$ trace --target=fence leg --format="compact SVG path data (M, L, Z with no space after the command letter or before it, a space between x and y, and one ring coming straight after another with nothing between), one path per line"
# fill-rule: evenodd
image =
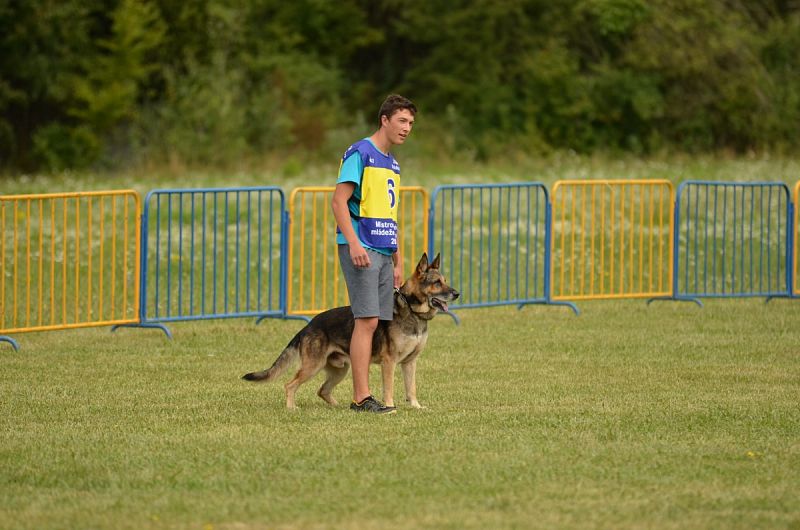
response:
M460 320L458 316L454 313L448 310L442 313L448 315L452 318L456 325L460 325Z
M167 327L161 324L153 323L137 323L135 324L124 324L114 325L111 329L112 332L121 327L141 328L156 329L161 329L169 339L172 339L172 335Z
M286 320L302 320L306 322L310 322L311 318L307 316L303 315L265 315L260 317L256 321L256 325L262 321L267 318L280 318Z
M777 298L795 299L800 297L795 296L792 294L774 294L776 295L771 295L767 296L765 300L765 304L769 303L772 299Z
M518 305L518 310L520 310L526 305L531 305L535 304L540 305L552 305L556 306L569 307L573 312L576 316L580 314L580 312L575 304L571 302L546 300L544 301L537 301L523 302Z
M688 302L692 302L696 303L700 308L704 307L702 303L699 299L695 298L669 297L659 297L655 298L651 298L646 301L648 306L654 301L667 301Z
M0 336L0 342L5 342L9 343L13 347L15 351L19 351L19 348L18 343L11 338L6 336Z

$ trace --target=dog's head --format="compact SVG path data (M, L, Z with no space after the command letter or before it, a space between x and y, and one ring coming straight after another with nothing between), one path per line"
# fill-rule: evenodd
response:
M448 303L458 298L460 293L448 285L440 270L440 255L437 255L433 261L429 263L427 253L423 253L421 258L413 273L400 288L400 292L408 302L413 312L418 313L429 313L431 317L438 311L448 311Z

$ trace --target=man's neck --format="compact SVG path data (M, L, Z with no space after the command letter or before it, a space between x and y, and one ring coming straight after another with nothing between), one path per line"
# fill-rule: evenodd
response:
M391 144L380 129L369 138L378 150L387 155L389 154L391 148Z

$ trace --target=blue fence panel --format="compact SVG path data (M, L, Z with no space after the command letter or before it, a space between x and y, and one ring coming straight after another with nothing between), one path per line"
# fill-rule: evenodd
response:
M458 185L438 186L432 193L429 221L429 253L431 258L441 252L443 272L451 285L462 294L457 302L450 305L452 309L486 306L548 302L548 292L546 277L549 266L549 246L547 241L549 206L548 191L542 183L515 183L487 185Z
M675 211L675 230L674 293L677 298L779 296L789 295L791 283L791 236L792 208L789 189L785 184L772 182L745 183L700 181L686 181L678 187Z
M285 316L286 235L288 219L284 205L284 195L281 189L274 187L242 187L238 188L209 188L153 190L145 199L142 227L141 323L145 323L250 316Z

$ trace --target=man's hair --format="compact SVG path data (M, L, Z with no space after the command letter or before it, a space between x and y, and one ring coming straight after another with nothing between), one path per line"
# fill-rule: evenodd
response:
M400 110L409 110L414 117L416 115L417 109L413 102L402 96L395 94L391 94L385 99L380 108L378 118L378 122L379 128L382 124L382 118L385 114L389 120L393 115L395 113Z

